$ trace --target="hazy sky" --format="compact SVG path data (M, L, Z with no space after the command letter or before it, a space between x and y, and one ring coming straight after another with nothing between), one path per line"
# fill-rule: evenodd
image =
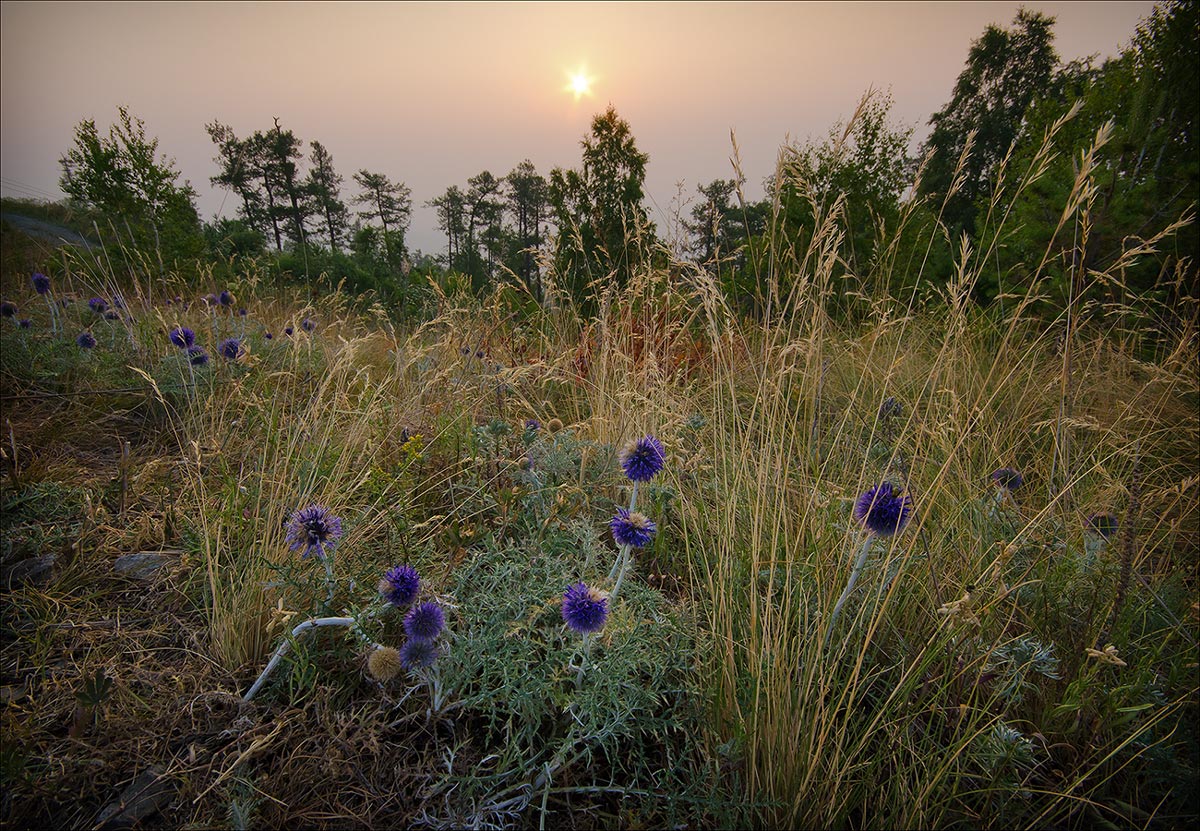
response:
M271 128L273 116L305 142L319 139L331 153L349 199L355 189L351 174L364 167L408 184L415 204L408 245L434 254L446 245L426 201L485 169L500 177L528 157L544 175L554 166L576 166L591 117L611 103L632 128L638 147L650 155L646 188L659 230L665 232L679 182L690 196L698 184L732 176L730 130L735 130L750 198L757 198L782 142L823 136L834 122L847 117L868 86L892 91L897 121L916 127L915 142L927 136L927 118L947 101L971 45L989 23L1010 26L1019 2L937 3L70 3L0 2L0 185L4 194L60 198L58 158L70 147L75 123L94 118L103 132L126 103L198 192L201 216L234 216L237 199L209 186L215 152L203 126L215 119L231 125L239 136ZM1055 44L1061 59L1115 54L1154 5L1150 2L1028 2L1022 5L1057 17ZM594 79L592 94L577 101L566 88L569 72L582 68Z

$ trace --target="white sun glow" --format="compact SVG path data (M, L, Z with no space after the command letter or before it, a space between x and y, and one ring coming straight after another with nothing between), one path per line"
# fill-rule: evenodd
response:
M573 94L576 101L585 95L591 95L591 89L592 79L583 68L573 73L569 73L569 82L565 89Z

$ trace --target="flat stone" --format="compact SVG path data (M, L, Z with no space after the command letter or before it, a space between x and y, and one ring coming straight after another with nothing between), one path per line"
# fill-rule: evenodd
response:
M123 555L116 560L113 567L115 572L119 575L135 579L148 579L168 563L171 558L160 552L150 552L146 551Z
M129 827L158 812L168 804L175 793L175 784L169 779L164 778L165 770L161 765L151 765L141 772L121 793L118 798L103 809L96 820L96 827L109 829Z
M29 558L19 561L10 568L5 576L4 584L10 587L26 583L41 582L48 578L49 574L55 563L56 559L55 555L50 554L37 557Z

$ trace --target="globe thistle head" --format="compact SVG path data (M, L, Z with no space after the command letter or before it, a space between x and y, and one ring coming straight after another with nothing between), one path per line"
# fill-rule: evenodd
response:
M270 332L266 332L263 337L267 340L272 340L274 335Z
M115 321L120 319L119 313L115 309L104 312L104 316L105 320L111 321Z
M426 602L414 606L404 617L403 625L406 633L410 639L431 641L435 639L441 632L445 624L445 616L443 610L436 602Z
M324 559L342 533L341 520L330 513L327 508L319 504L312 504L293 513L288 524L286 539L292 551L302 550L302 558L306 558L315 550L319 558Z
M113 307L117 309L125 309L125 304L121 295L119 294L114 294L112 301Z
M554 434L562 430L564 426L562 420L556 417L555 418L551 418L547 424L547 428L550 433Z
M570 628L579 634L588 634L598 632L603 626L608 616L607 599L605 594L580 582L569 587L563 595L562 610L563 619Z
M45 295L51 290L51 282L49 277L39 272L32 273L31 282L35 291L40 295Z
M8 318L15 318L17 311L16 305L8 301L2 301L0 304L0 316Z
M316 323L310 318L306 318L301 322L301 326L305 331L310 333L314 331L316 327Z
M1105 512L1090 515L1087 521L1087 529L1106 540L1114 536L1120 526L1117 517L1112 514Z
M647 435L628 444L620 454L620 462L627 477L631 480L639 482L649 481L663 468L665 461L665 451L660 441L652 435Z
M879 420L885 420L900 417L903 413L903 407L897 399L891 396L887 396L882 402L879 411Z
M18 321L18 326L22 329L32 329L32 320L27 318L23 318Z
M408 565L399 565L388 570L379 585L379 591L388 603L398 608L404 608L414 601L419 593L420 585L420 579L416 570Z
M215 294L209 293L204 296L203 300L207 306L215 306L217 303L217 298Z
M377 680L383 682L389 681L395 678L402 668L402 659L399 651L392 647L385 647L381 646L375 648L368 657L367 668L370 675Z
M189 363L193 366L203 366L207 364L209 359L208 355L202 347L195 346L187 348L186 353Z
M242 345L241 340L235 337L231 337L221 342L219 346L219 351L222 357L231 361L236 360L242 352Z
M181 349L188 349L195 345L195 334L193 330L187 327L180 327L173 329L169 334L169 339L173 345Z
M639 512L631 512L624 508L618 508L616 516L612 519L610 524L614 538L619 545L627 545L637 548L641 548L649 544L657 530L655 522Z
M433 641L427 640L410 639L400 648L399 655L403 667L411 671L429 668L436 662L438 655L437 647Z
M531 418L525 421L524 427L527 432L535 432L541 429L542 425L536 418Z
M95 348L97 344L96 338L92 334L91 332L85 331L77 336L76 341L77 345L81 348L88 350Z
M991 479L997 486L1010 491L1014 491L1020 488L1024 483L1024 479L1020 472L1012 468L1004 467L993 471L991 475Z
M890 483L886 481L868 490L859 497L855 504L854 515L870 532L880 536L889 536L899 532L907 522L911 512L911 498L905 496Z
M227 307L232 305L234 301L232 294L227 290L222 290L218 296L217 300L220 305Z
M88 300L88 307L96 314L102 314L107 310L108 306L107 302L101 298L97 297L94 297Z
M284 334L289 337L293 335L294 331L293 327L289 325L284 330Z
M238 308L237 315L243 318L247 316L247 309L243 308Z

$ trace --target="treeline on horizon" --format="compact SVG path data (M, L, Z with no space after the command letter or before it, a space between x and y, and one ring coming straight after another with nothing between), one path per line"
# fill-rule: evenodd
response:
M545 177L526 159L500 178L486 170L430 199L447 244L437 256L410 251L405 236L413 208L411 189L383 172L361 169L351 176L357 191L347 201L331 153L316 139L306 142L278 124L242 137L217 120L207 125L218 171L210 180L237 200L237 216L202 223L195 206L196 193L126 107L105 137L91 120L78 124L73 147L62 157L62 186L71 208L94 212L131 243L180 269L197 260L236 270L239 258L268 259L276 275L309 280L321 274L353 291L373 290L400 313L420 313L429 297L431 277L446 289L482 292L501 282L515 282L540 301L548 273L586 311L597 287L623 283L647 265L673 269L672 257L683 257L717 277L732 303L751 313L762 309L765 270L783 262L802 274L814 229L835 210L844 232L836 247L834 311L846 312L857 298L885 292L914 300L949 283L968 251L987 251L994 260L973 287L973 300L986 305L1037 286L1040 310L1053 312L1079 296L1083 275L1105 273L1117 262L1120 281L1093 281L1087 288L1100 303L1146 298L1193 318L1200 289L1196 268L1200 229L1190 220L1200 199L1200 164L1196 142L1200 89L1200 27L1195 0L1158 3L1119 55L1099 63L1093 58L1062 63L1054 50L1053 17L1022 9L1008 28L991 25L973 43L950 100L928 120L933 130L915 158L906 152L914 128L894 124L890 94L867 93L853 117L821 138L784 147L761 201L745 200L741 179L717 179L699 187L681 222L685 237L663 245L643 203L648 155L638 150L632 128L611 108L593 119L578 169L554 169ZM1130 258L1127 253L1166 230L1152 254ZM1093 174L1085 183L1077 175L1090 152Z

